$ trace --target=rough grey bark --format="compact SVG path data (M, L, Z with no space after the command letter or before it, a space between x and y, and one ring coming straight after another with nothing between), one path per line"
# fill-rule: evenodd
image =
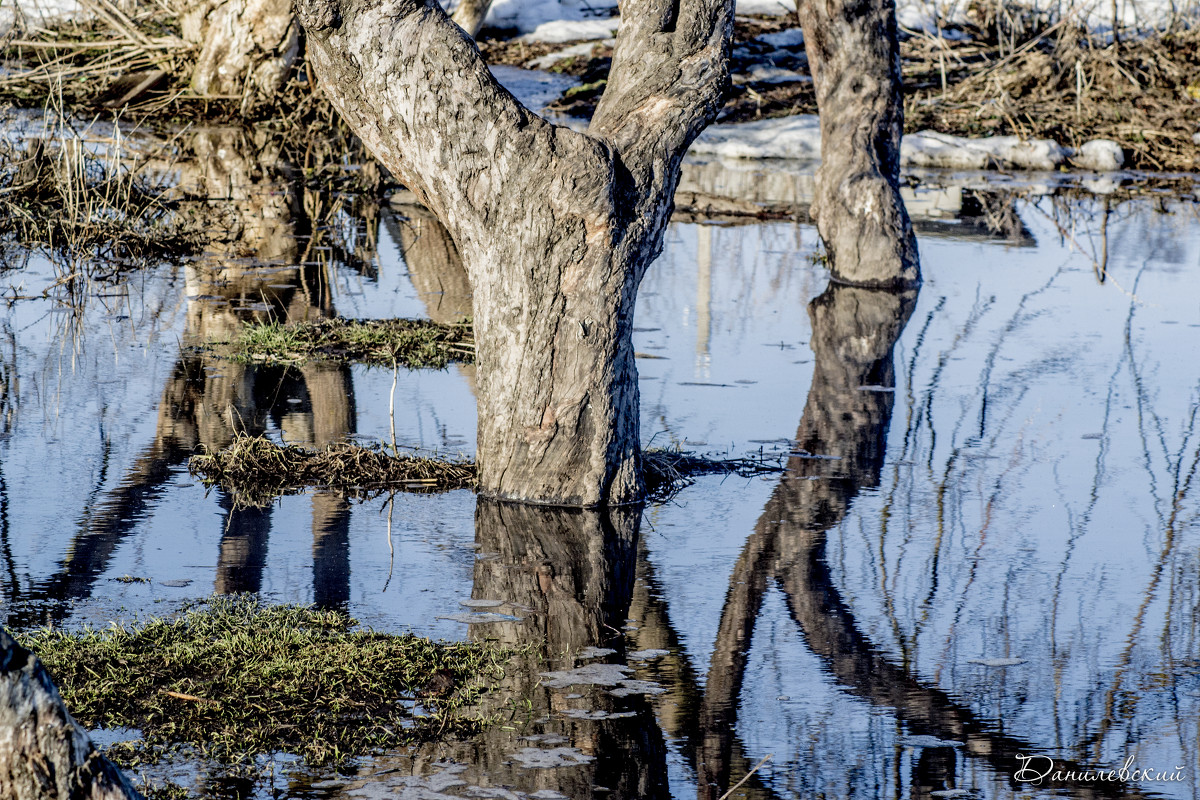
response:
M451 234L472 283L479 380L478 462L481 491L485 496L551 504L589 506L635 501L641 494L637 383L631 339L635 294L646 267L660 251L684 151L716 113L727 78L727 52L732 26L732 0L626 0L607 90L586 134L555 126L524 108L493 79L472 40L431 0L299 0L298 14L307 31L310 61L332 101L368 148L434 212Z
M461 0L452 15L452 20L457 24L468 34L473 37L479 32L490 8L492 0Z
M86 732L70 716L49 676L34 654L16 643L4 629L0 627L0 797L10 800L130 800L141 798L121 772L95 749Z
M803 0L798 7L820 115L822 151L812 212L830 257L833 277L837 282L874 287L916 286L920 280L917 246L911 223L899 193L899 152L903 123L901 71L894 0Z
M270 101L283 85L300 52L299 28L294 19L291 0L202 0L187 8L181 16L182 32L185 40L198 45L200 49L191 79L192 89L201 96L241 97L241 111L246 113L256 106Z

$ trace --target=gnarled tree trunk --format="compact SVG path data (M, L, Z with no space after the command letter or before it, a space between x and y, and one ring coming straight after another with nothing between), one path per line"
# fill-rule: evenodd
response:
M275 95L282 87L300 52L299 28L294 18L291 0L200 0L180 14L184 38L201 47L191 79L192 90L203 96L239 97L243 115L261 104L272 102Z
M834 281L855 285L877 287L911 287L920 283L917 246L911 223L899 193L899 152L903 123L901 71L894 0L801 0L798 7L817 98L822 137L821 158L812 213L829 253Z
M70 716L49 676L35 655L15 642L4 629L0 627L0 797L12 800L141 800L141 795L136 792L118 769L95 749L87 734Z
M660 252L684 151L717 111L727 79L727 53L732 27L732 0L629 0L622 5L623 18L607 89L586 134L555 126L527 110L495 81L471 39L431 0L300 0L297 11L306 29L311 62L334 103L368 148L440 218L453 238L472 283L479 380L478 467L481 493L488 496L562 505L591 506L635 501L641 494L637 385L631 337L635 293L647 266Z

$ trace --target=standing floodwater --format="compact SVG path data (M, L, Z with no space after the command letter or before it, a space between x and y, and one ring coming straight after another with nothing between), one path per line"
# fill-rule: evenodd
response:
M205 490L185 468L196 447L220 448L242 430L312 447L347 438L389 442L394 425L398 446L472 455L475 439L475 368L399 372L390 416L393 371L329 361L280 366L232 362L213 349L248 320L420 316L451 323L470 311L470 290L444 230L417 206L321 213L315 198L278 191L283 173L234 163L237 142L212 132L193 149L214 154L197 179L245 172L259 181L234 199L262 229L239 228L186 259L106 278L95 269L71 295L54 289L64 265L37 253L6 267L0 315L0 573L6 626L97 624L168 613L186 601L234 591L346 610L368 625L447 638L493 639L543 653L512 670L505 684L528 701L528 714L473 741L378 756L349 775L276 777L276 788L307 796L716 797L758 766L734 796L855 798L1200 796L1200 644L1198 640L1200 409L1200 216L1193 198L1108 186L1109 194L981 182L918 185L908 199L921 240L925 283L917 295L828 286L811 226L788 221L676 221L642 286L634 324L645 444L723 455L780 454L789 468L781 476L702 478L668 503L637 512L568 512L481 503L468 491L351 503L326 490L284 497L264 508L239 507L222 489ZM809 179L778 169L768 176L714 162L688 165L684 186L759 202L804 204ZM1064 771L1126 765L1180 777L1180 781L1023 783L1051 761Z

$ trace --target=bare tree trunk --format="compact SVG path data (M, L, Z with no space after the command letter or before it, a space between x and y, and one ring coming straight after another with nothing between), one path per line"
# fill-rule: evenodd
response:
M483 24L493 0L461 0L452 15L452 20L457 24L468 34L473 37L477 35Z
M903 123L901 73L894 0L805 0L797 4L817 96L822 138L822 162L818 172L812 213L829 252L835 282L874 287L911 287L920 283L917 246L911 223L899 193L899 152Z
M283 85L300 52L299 28L295 21L290 0L202 0L181 15L184 39L200 45L200 51L191 81L192 89L202 96L233 96L241 98L241 110L244 115L257 106L271 101Z
M556 127L524 108L493 79L472 41L430 0L300 0L297 12L306 29L312 64L335 105L369 149L441 219L453 238L472 283L479 378L478 462L481 493L487 496L561 505L591 506L636 501L642 493L636 372L631 341L634 300L645 269L660 251L684 152L718 109L727 79L727 51L732 29L732 0L627 0L607 88L587 134Z
M131 800L141 798L118 769L95 749L86 733L70 716L49 676L34 654L17 644L4 629L0 627L0 796L9 800Z

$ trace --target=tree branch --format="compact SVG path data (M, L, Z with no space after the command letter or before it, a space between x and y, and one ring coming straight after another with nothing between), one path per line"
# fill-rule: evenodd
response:
M546 176L552 162L570 164L576 174L609 175L611 158L605 146L569 129L556 127L528 110L494 79L473 41L431 0L394 0L377 4L344 0L297 0L298 13L309 34L311 57L336 107L369 149L443 221L462 248L466 231L498 224L534 178Z

